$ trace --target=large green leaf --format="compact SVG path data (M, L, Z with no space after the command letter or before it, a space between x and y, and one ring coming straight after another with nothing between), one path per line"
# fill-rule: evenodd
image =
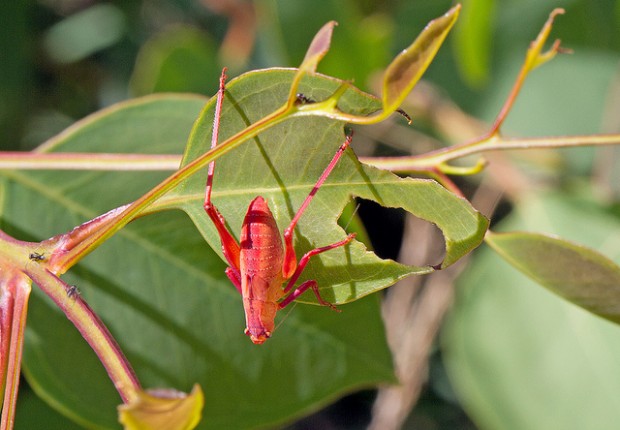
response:
M266 198L282 231L287 225L344 138L343 124L323 118L304 117L281 123L217 160L214 183L213 200L227 220L234 235L238 233L249 202L259 194ZM444 232L447 250L443 265L449 265L479 244L487 225L487 220L471 208L468 202L452 194L433 181L400 177L362 164L350 152L342 158L301 219L296 232L296 247L298 255L313 248L335 242L345 237L345 233L336 222L344 206L354 197L373 200L387 207L401 207L421 218L436 224ZM411 267L380 259L355 240L344 249L335 249L314 258L302 276L318 281L326 299L335 303L346 303L391 285L404 276L430 272L431 267ZM219 137L223 140L276 109L286 99L293 70L271 70L252 73L231 82L227 88ZM220 243L214 227L202 208L206 170L168 195L162 203L184 208L214 249L220 250ZM213 106L212 102L202 113L194 128L184 159L187 163L206 151L210 144ZM339 107L359 115L368 114L380 106L377 99L350 89L339 102ZM323 100L339 86L337 80L316 76L302 81L301 93L315 100ZM302 299L315 303L315 297L309 292Z
M620 412L616 406L620 400L620 373L616 360L620 352L620 331L618 326L591 314L542 288L516 270L489 249L484 249L474 260L466 275L459 284L456 304L443 333L444 354L451 378L460 399L480 428L497 430L538 429L601 429L613 427L620 418ZM534 230L567 237L599 250L616 262L620 262L619 221L592 202L554 194L544 194L520 200L519 212L498 226L498 230Z
M104 320L121 345L145 387L172 387L188 392L197 381L205 392L204 420L199 428L252 428L277 423L313 409L350 390L392 380L391 358L386 346L377 298L369 298L347 306L339 313L313 306L297 306L279 316L277 332L267 344L257 348L243 333L244 321L240 297L223 273L224 267L219 257L210 250L187 217L177 210L138 219L73 268L64 278L68 283L77 285L83 297ZM121 402L95 356L62 314L35 288L30 308L24 360L27 377L38 393L57 408L90 428L117 428L116 405ZM66 230L109 209L135 199L163 178L164 174L139 172L31 172L3 171L3 228L21 239L43 239ZM205 99L197 97L159 96L127 102L84 121L49 143L46 149L60 151L142 152L180 152Z
M65 417L59 414L45 403L37 396L34 393L27 384L22 384L20 387L18 406L14 430L27 430L40 428L41 423L45 423L45 430L79 430L83 428Z

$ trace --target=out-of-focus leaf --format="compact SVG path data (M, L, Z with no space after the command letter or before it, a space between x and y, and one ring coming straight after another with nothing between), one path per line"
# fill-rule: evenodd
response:
M40 428L43 422L46 430L81 430L84 426L80 426L67 418L59 414L47 404L40 399L27 385L22 383L20 386L18 405L14 430L30 430Z
M620 322L620 267L606 257L589 248L557 238L535 233L519 232L487 234L486 242L508 262L534 280L575 304L617 323Z
M44 45L49 56L57 62L66 63L78 61L100 50L108 47L119 40L126 28L124 16L120 9L111 4L97 4L75 13L51 27L47 32L44 39Z
M524 428L535 430L558 428L569 430L608 428L620 419L620 411L615 406L620 400L620 374L616 360L620 352L620 331L618 326L591 314L545 290L518 272L489 249L482 249L459 284L456 303L443 332L443 353L452 382L460 400L481 429L515 430ZM618 262L620 258L620 222L595 203L579 198L570 198L557 194L544 194L523 199L516 213L500 225L497 230L535 230L563 236L587 244Z
M353 81L360 88L368 88L370 76L385 67L391 58L390 51L392 43L393 23L389 15L376 11L369 16L359 2L336 2L329 0L318 0L310 2L276 2L260 4L265 11L260 22L260 34L258 50L269 66L274 64L296 66L300 64L308 46L308 42L322 25L334 19L339 25L335 29L329 53L321 62L319 70L323 73Z
M216 45L206 33L196 28L185 26L179 26L167 30L149 40L140 50L131 80L131 86L135 95L143 95L158 92L188 92L208 94L216 90L220 68L218 61Z
M454 49L457 62L466 81L472 86L477 87L483 84L487 80L489 73L489 61L492 37L492 26L495 4L495 0L464 0L463 5L463 10L458 24L455 29L455 38Z

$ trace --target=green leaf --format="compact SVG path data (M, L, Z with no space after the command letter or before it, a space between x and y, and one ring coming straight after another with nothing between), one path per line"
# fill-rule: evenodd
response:
M39 428L43 422L46 430L80 430L84 428L78 425L61 415L51 408L37 396L34 393L27 384L23 383L20 386L18 407L15 422L15 430L27 430Z
M466 81L473 87L479 87L486 82L489 74L489 60L492 42L492 24L495 6L495 0L464 0L463 5L463 11L459 23L455 28L455 55L461 71Z
M212 200L226 219L234 235L238 236L249 202L259 194L267 200L282 232L344 139L343 123L321 118L305 117L280 124L217 159ZM433 181L398 177L392 173L361 165L350 151L341 160L302 217L296 230L295 245L298 256L312 249L342 240L346 235L336 222L346 204L354 197L373 200L387 207L399 207L435 224L444 232L447 252L442 267L453 263L479 244L487 226L487 221L464 200L457 197ZM389 286L405 276L430 272L432 267L408 267L389 260L381 260L355 240L346 247L332 250L312 259L302 277L317 280L324 298L337 304L350 302ZM228 84L219 135L222 141L276 109L285 101L294 70L272 70L247 74ZM162 203L181 208L187 212L211 246L219 252L221 248L219 236L202 207L207 169L200 175L196 175L182 187L168 194ZM197 121L182 164L187 163L206 151L210 145L214 103L210 102ZM339 102L341 108L359 115L370 113L379 107L374 98L350 89ZM314 100L320 100L337 88L338 81L320 76L304 78L300 91ZM312 292L303 296L303 301L317 303Z
M575 304L616 323L620 322L620 267L603 255L589 248L557 238L535 233L512 232L510 233L488 234L485 241L508 262L534 280Z
M215 43L208 34L198 29L187 26L169 28L150 39L140 50L131 79L131 86L135 95L143 95L155 92L193 92L206 94L217 89L218 77L221 69L214 59L217 58L217 48Z
M453 312L448 319L443 332L443 353L452 383L467 412L481 429L519 430L524 428L535 430L558 428L569 430L605 428L620 419L620 412L616 406L620 400L620 372L616 360L620 352L620 332L617 326L561 299L527 278L488 248L477 254L457 288L458 295ZM620 222L595 203L581 198L570 198L556 193L546 193L521 199L517 212L497 226L498 230L535 230L568 237L610 255L616 263L620 261L620 250L616 232L620 231Z
M383 82L383 109L387 112L392 112L399 108L403 101L427 69L458 17L461 7L457 4L444 15L429 22L413 43L399 54L386 69Z
M257 348L243 333L244 321L241 298L224 274L224 265L181 211L170 211L139 218L70 270L62 279L78 287L81 295L102 318L126 354L145 388L167 387L188 392L196 382L201 385L206 400L199 429L267 427L300 416L352 390L393 381L391 358L385 340L376 296L345 306L342 313L314 306L295 306L277 318L278 328L268 343ZM121 400L92 351L67 320L37 288L33 289L26 335L24 361L27 377L38 393L58 410L89 428L119 428L115 409ZM41 240L64 231L111 208L129 202L155 185L166 176L160 172L33 172L3 171L3 225L6 232L20 238ZM169 96L150 97L121 104L80 123L52 141L46 148L57 151L146 152L179 152L205 100L200 97Z
M327 53L329 49L334 26L336 25L336 21L330 21L323 26L314 37L299 68L305 73L314 73L318 64Z

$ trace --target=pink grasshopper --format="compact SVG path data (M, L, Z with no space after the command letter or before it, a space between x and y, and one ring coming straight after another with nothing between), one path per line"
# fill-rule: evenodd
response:
M344 152L351 142L350 134L340 147L293 218L284 232L284 247L277 225L265 199L259 195L250 204L243 222L239 243L237 242L226 226L224 218L211 201L211 194L215 165L212 161L209 166L204 205L204 209L214 224L220 237L224 256L229 265L225 272L227 276L242 295L246 321L245 333L256 344L261 344L273 334L276 312L290 304L306 290L312 289L320 304L336 309L334 305L321 298L316 280L307 280L294 290L295 284L311 257L335 248L344 246L354 238L354 234L348 235L346 239L329 245L308 251L298 262L293 245L293 231L298 221L314 196L329 175ZM211 148L215 147L217 143L222 102L224 97L226 76L224 70L220 79L220 85L217 97ZM285 281L287 286L281 288Z

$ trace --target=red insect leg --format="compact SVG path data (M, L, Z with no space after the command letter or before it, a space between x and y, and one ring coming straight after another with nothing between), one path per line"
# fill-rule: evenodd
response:
M346 239L329 245L308 251L300 260L294 273L288 282L284 290L284 294L287 294L293 287L312 256L325 252L338 247L344 246L352 240L355 236L355 234L350 234ZM312 289L320 304L331 307L332 309L336 310L335 306L322 298L319 293L316 281L310 280L303 283L283 300L279 303L279 307L283 308L293 301L308 289Z
M226 226L225 219L211 201L211 195L215 165L215 160L209 164L208 171L208 175L205 194L204 209L211 219L217 230L221 240L223 254L232 269L237 271L236 279L240 279L239 268L239 260L240 248L238 243L230 232ZM222 105L225 92L226 68L223 68L220 80L220 84L216 102L215 113L211 144L212 149L217 145ZM230 275L229 277L239 290L239 282L235 283Z
M338 161L352 141L352 134L349 134L334 156L331 161L317 181L315 185L302 204L284 233L285 253L282 272L285 279L290 278L296 272L297 262L295 251L293 245L293 235L294 229L304 211L336 165Z

